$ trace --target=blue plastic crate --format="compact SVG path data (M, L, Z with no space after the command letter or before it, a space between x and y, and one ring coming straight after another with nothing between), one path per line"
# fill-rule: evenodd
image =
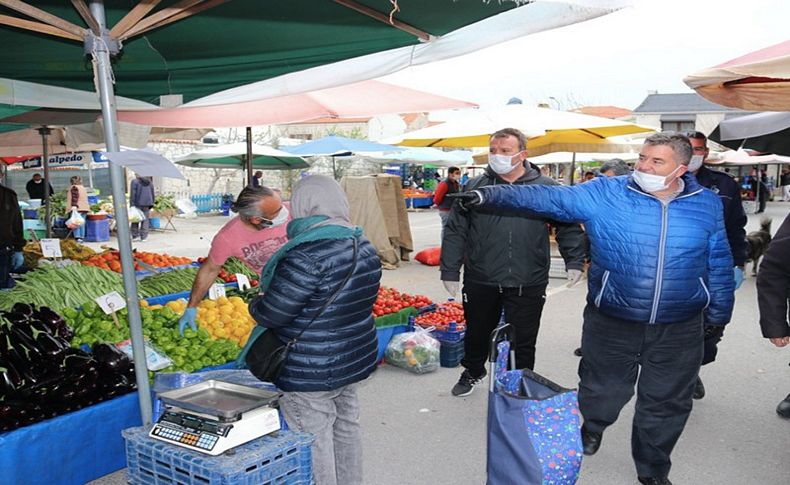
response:
M100 220L87 220L86 223L85 241L94 242L102 242L109 241L110 235L109 219L102 219Z
M127 479L132 485L189 484L253 485L272 484L308 484L312 482L311 446L314 440L312 435L290 431L283 431L257 439L235 448L232 455L211 456L149 438L148 434L149 428L138 427L124 430L123 435L126 441Z
M190 291L186 291L177 293L146 298L146 300L150 306L157 305L163 305L171 301L174 301L182 298L188 300L191 293ZM228 283L225 285L226 289L234 288L238 288L238 283Z
M441 342L455 342L462 341L465 336L465 329L463 330L448 331L433 330L431 333L432 336Z
M459 365L464 356L464 341L462 340L455 342L440 341L440 363L441 367L446 367L451 368Z

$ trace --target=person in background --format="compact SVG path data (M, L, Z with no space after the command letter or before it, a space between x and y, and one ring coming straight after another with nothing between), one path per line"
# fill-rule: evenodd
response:
M584 177L582 183L587 182L591 180L595 179L595 173L591 171L587 171L586 173L585 171Z
M740 189L735 181L727 174L709 169L703 165L709 154L709 150L707 146L707 138L703 133L696 131L686 133L693 148L693 154L687 170L694 174L699 184L717 194L722 202L725 228L734 266L733 273L736 291L741 285L743 280L743 270L747 256L747 245L745 229L747 218L743 209ZM702 362L703 366L711 363L715 360L718 350L717 346L723 336L724 326L705 325L705 350ZM693 399L702 399L707 393L699 375L696 380Z
M631 173L631 169L626 162L618 158L614 158L602 164L599 171L600 175L608 177L617 176L628 175Z
M764 212L770 193L768 187L765 182L765 172L761 173L756 170L756 175L751 178L751 189L755 196L755 200L758 204L758 210L754 213L758 214Z
M141 242L147 239L149 231L149 227L150 211L154 204L155 200L155 191L152 179L151 177L142 177L138 175L130 184L130 205L137 208L142 212L144 217L142 221L131 223L131 236L133 241L139 239Z
M444 196L449 193L456 193L460 191L460 185L459 181L461 176L460 169L453 166L448 169L448 174L447 178L439 183L434 193L433 202L438 208L441 221L441 238L443 238L445 228L453 202L453 200Z
M259 170L255 172L253 177L252 180L252 187L257 188L261 187L261 179L263 175L263 172Z
M82 183L82 178L79 176L72 176L70 179L70 186L67 198L68 202L67 206L70 210L75 207L84 220L87 214L90 210L90 206L88 200L87 192ZM84 223L71 230L77 242L82 242L85 235L85 223Z
M234 255L258 274L274 253L287 242L286 225L290 219L288 210L282 203L280 196L270 188L263 186L256 188L247 185L241 192L230 210L238 214L223 226L213 238L208 256L203 262L195 278L186 311L179 321L179 329L182 334L187 324L196 331L197 306L209 290L227 259Z
M786 202L790 201L790 169L786 165L782 170L780 177L780 185L782 188L782 201Z
M538 185L482 187L455 195L459 207L484 211L522 211L568 221L584 221L592 247L582 339L582 359L579 366L579 405L584 421L581 431L584 454L593 456L599 449L605 429L616 421L623 406L637 393L632 430L631 448L639 483L647 485L670 485L671 453L682 433L693 406L692 395L704 352L704 324L725 326L731 319L734 300L733 268L720 198L699 185L695 177L686 173L693 152L689 139L685 135L657 133L646 138L634 171L630 177L603 177L572 187Z
M463 175L461 176L460 185L463 186L468 182L469 178L469 176L468 171L464 171Z
M778 348L786 347L790 342L790 326L788 322L790 303L790 257L790 215L788 215L775 235L763 257L757 277L758 302L760 317L759 321L763 336ZM790 393L779 404L776 409L777 414L784 418L790 419Z
M290 202L294 218L287 226L288 243L274 254L264 268L261 283L263 294L250 301L250 313L259 325L274 333L283 343L297 339L287 356L281 373L275 384L284 392L278 404L290 428L316 435L312 450L313 471L316 485L358 485L363 483L362 448L357 385L376 369L377 337L372 311L380 284L381 264L375 249L363 235L361 228L351 225L347 198L339 184L329 177L314 175L297 182ZM321 314L316 314L335 292L339 292Z
M28 193L29 199L34 199L43 200L47 197L46 194L44 181L42 177L39 173L33 173L31 180L28 181L26 185L26 192ZM50 196L54 194L54 191L50 183L49 185L49 194Z
M22 250L25 245L22 217L16 192L0 184L0 230L0 289L12 287L10 273L22 267L24 263ZM2 181L3 172L0 177Z
M558 223L553 219L505 211L486 210L467 213L459 210L456 203L450 212L442 241L441 262L441 280L450 296L455 297L460 288L460 270L464 269L462 296L467 326L464 344L463 372L450 393L459 397L469 395L486 374L485 365L488 357L491 333L499 322L503 309L508 322L514 326L516 364L519 369L534 367L537 340L549 277L550 262L549 223L557 228L557 242L568 272L569 286L582 279L586 253L584 236L579 224ZM528 162L526 136L517 129L507 128L493 134L490 139L488 167L483 174L470 180L466 189L503 185L516 187L557 185L555 181L540 174L539 169Z

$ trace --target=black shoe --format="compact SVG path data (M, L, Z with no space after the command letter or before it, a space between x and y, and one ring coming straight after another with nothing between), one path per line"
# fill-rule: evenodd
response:
M702 399L705 395L705 388L699 376L697 376L695 384L692 398L696 400Z
M582 351L581 347L577 348L573 352L575 356L580 357L582 356Z
M638 479L639 483L645 485L672 485L672 482L668 478L664 477L661 478L657 477L643 477L639 476Z
M458 381L451 390L452 395L459 397L469 396L473 391L475 385L477 385L486 375L485 370L482 375L475 377L468 370L464 370Z
M601 444L602 437L602 433L599 433L588 431L583 425L581 429L581 434L583 447L583 451L584 455L594 455L598 450Z
M784 418L790 419L790 393L784 400L780 402L776 409L778 415Z

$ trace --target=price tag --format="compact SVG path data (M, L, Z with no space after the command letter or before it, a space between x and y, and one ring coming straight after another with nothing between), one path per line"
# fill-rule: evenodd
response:
M248 288L251 288L251 284L248 277L245 275L240 273L236 273L235 276L236 276L239 289L240 290L242 291Z
M226 296L225 286L221 284L213 284L209 289L209 298L213 300L217 300L218 299Z
M40 245L43 256L47 258L62 258L61 243L60 239L40 239Z
M95 300L106 314L111 314L121 309L126 307L126 300L116 291L114 291L96 298Z

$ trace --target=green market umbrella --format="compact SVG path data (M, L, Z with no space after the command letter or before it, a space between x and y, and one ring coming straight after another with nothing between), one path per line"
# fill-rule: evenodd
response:
M174 158L175 164L193 167L212 168L246 168L247 143L235 143L226 145L212 147L196 151ZM252 168L266 170L284 170L309 168L309 164L301 157L272 148L268 146L252 144Z

